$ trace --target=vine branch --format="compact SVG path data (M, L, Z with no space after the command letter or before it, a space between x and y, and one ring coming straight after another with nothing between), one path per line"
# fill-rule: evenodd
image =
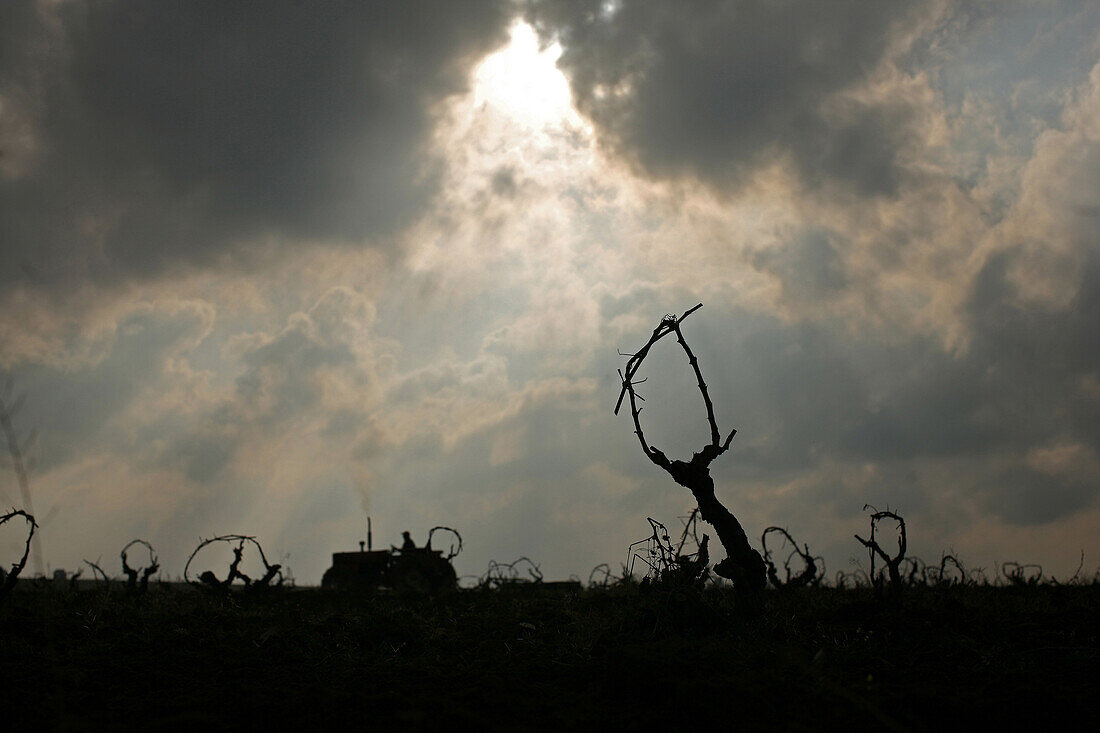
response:
M32 539L38 526L34 516L23 510L17 510L13 508L10 512L0 516L0 526L16 517L22 516L28 525L28 532L23 553L19 561L12 564L11 569L6 572L0 567L0 599L1 601L11 592L17 582L19 576L25 567L31 550Z

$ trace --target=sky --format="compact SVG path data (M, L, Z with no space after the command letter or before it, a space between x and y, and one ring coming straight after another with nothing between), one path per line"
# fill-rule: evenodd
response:
M24 436L37 429L30 480L45 567L74 570L87 558L112 569L122 545L138 536L155 545L167 576L178 575L199 538L228 533L252 534L304 584L318 583L332 552L356 549L371 516L376 548L448 524L465 538L457 572L477 576L490 562L530 556L549 578L586 577L598 562L619 568L653 516L675 530L693 498L641 454L628 414L614 415L620 369L663 317L703 303L682 327L709 385L721 430L739 430L728 452L711 465L719 496L755 538L776 524L825 558L829 575L868 563L853 534L867 532L866 503L906 517L910 552L932 563L952 551L970 568L1029 561L1062 578L1100 565L1100 3L1051 0L878 2L497 0L378 2L13 2L0 3L0 371L26 399L13 420ZM670 456L686 458L709 440L705 411L684 357L670 340L656 347L644 366L645 436ZM22 504L13 471L0 472L0 504ZM4 533L0 551L15 556L21 537Z

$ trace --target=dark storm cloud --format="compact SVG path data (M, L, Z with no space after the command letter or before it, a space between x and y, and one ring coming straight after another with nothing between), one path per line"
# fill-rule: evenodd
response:
M907 113L896 104L857 104L852 101L828 113L822 106L833 94L859 84L882 59L894 34L903 30L921 4L902 2L799 2L764 0L733 2L674 2L578 0L537 0L529 5L531 16L545 34L559 36L564 52L558 64L569 78L579 108L595 121L604 140L654 177L693 175L720 186L738 183L759 166L774 162L778 156L792 156L803 176L812 183L839 179L865 194L891 194L899 182L897 155L907 133Z
M1015 525L1031 525L1042 524L1069 516L1093 503L1100 490L1094 478L1075 475L1053 476L1025 468L1017 468L992 477L985 488L982 500L983 508Z
M1015 288L1008 282L1007 272L1013 253L1005 253L990 260L979 274L967 308L978 335L970 356L984 365L987 379L999 389L1004 399L999 403L1000 411L991 416L993 420L1012 426L1012 433L1026 438L1040 431L1065 430L1100 451L1100 399L1083 391L1082 386L1090 379L1095 380L1100 370L1100 341L1097 337L1097 325L1100 321L1100 251L1093 247L1081 269L1081 284L1067 309L1058 311L1022 306L1014 296Z
M160 272L177 263L206 264L248 259L239 242L271 235L302 239L357 240L397 228L418 210L432 190L432 175L423 156L433 103L464 88L469 66L505 39L506 6L494 0L457 3L425 0L414 2L242 3L238 2L58 4L4 3L0 13L0 90L5 121L29 120L30 135L5 154L14 174L0 177L0 238L4 262L26 262L26 268L4 267L2 280L25 279L27 267L46 280L89 275L99 280Z

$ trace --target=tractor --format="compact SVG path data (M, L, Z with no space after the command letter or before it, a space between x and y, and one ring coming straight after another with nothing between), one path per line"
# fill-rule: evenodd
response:
M342 591L372 591L384 589L421 592L433 594L457 588L457 576L451 561L462 549L462 540L458 532L448 527L437 526L430 530L424 547L416 547L408 532L403 533L405 541L400 548L393 546L384 550L371 550L371 533L368 519L368 539L365 547L361 541L359 551L333 553L331 566L323 575L321 588ZM454 540L446 553L432 547L433 536L440 531L452 533Z

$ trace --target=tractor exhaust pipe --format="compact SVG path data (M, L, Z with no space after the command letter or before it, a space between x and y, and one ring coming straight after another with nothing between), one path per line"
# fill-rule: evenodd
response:
M367 548L370 552L372 548L372 538L371 519L368 515L368 519Z

